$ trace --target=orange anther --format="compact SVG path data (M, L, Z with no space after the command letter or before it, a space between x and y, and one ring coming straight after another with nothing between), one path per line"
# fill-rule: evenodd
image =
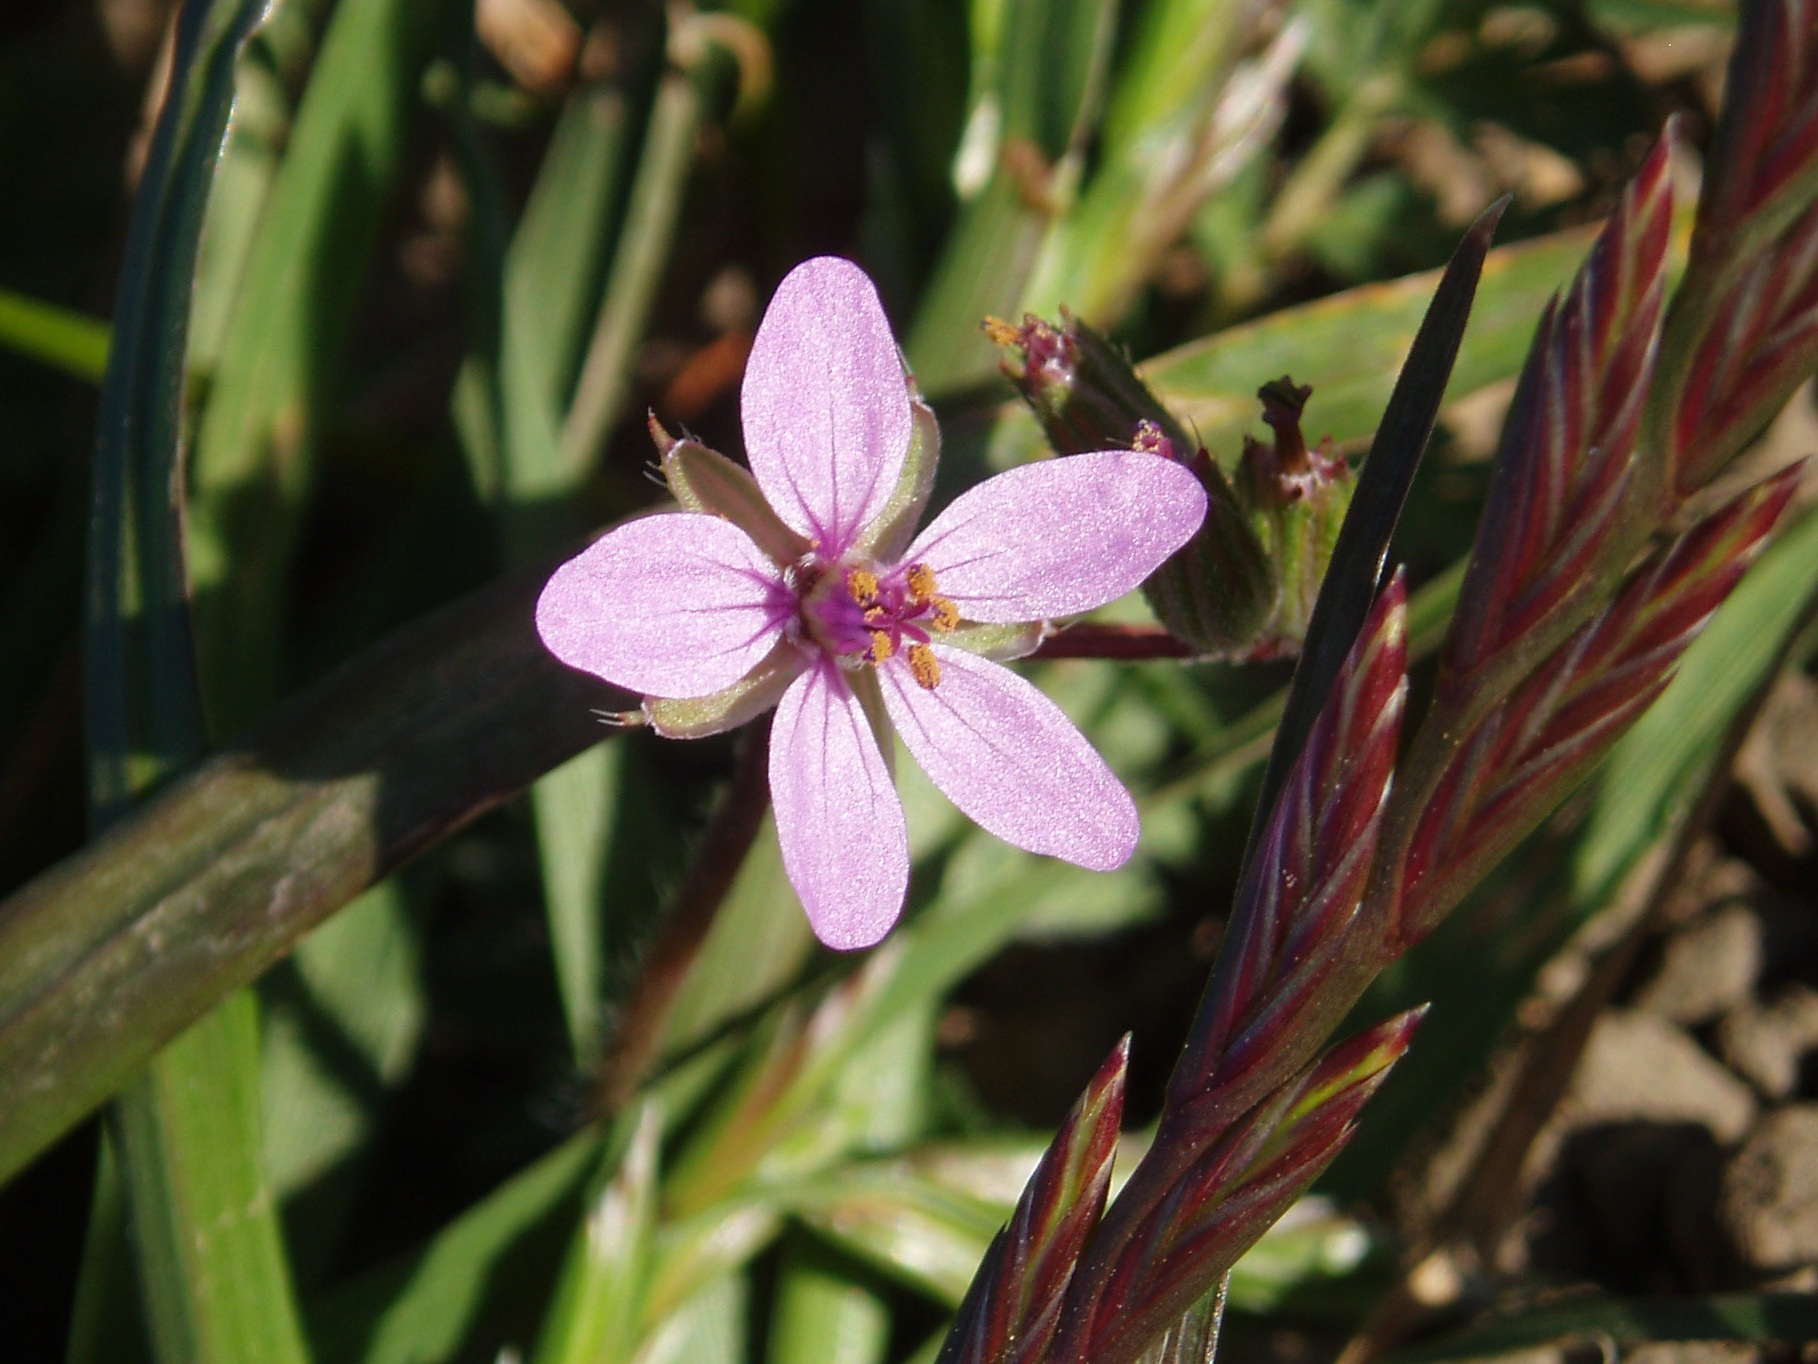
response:
M928 565L918 563L910 567L906 576L906 584L909 590L911 600L918 605L927 602L934 594L936 587L935 577Z
M925 689L932 690L937 686L940 680L940 668L938 660L929 645L917 643L910 645L907 652L909 665L916 682Z
M853 601L862 606L868 606L876 601L879 585L875 574L864 568L852 568L847 573L846 586Z
M886 631L878 630L870 633L871 644L867 656L872 664L881 664L895 654L895 646L890 636Z

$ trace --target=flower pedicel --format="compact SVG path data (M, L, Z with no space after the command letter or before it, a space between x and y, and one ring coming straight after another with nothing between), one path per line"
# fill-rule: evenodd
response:
M800 264L779 286L755 338L741 392L749 471L691 441L672 441L656 426L668 484L686 510L647 516L613 530L555 572L536 606L539 635L561 661L646 695L645 712L660 733L691 738L729 728L775 704L768 773L785 868L819 938L837 949L875 944L902 911L909 871L906 824L887 761L889 724L933 782L973 821L1014 845L1103 871L1123 864L1139 837L1135 804L1085 738L1044 694L996 661L1033 649L1047 620L1092 609L1133 590L1200 527L1206 496L1189 469L1154 453L1112 449L1020 466L966 491L911 541L930 489L938 439L931 412L915 399L872 283L851 261L822 257Z

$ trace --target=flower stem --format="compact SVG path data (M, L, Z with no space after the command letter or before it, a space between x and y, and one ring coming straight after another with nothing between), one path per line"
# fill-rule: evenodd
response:
M646 134L644 151L630 193L624 227L610 270L608 286L587 351L561 441L561 459L572 476L582 475L596 462L631 393L632 367L665 271L699 137L730 64L721 61L718 48L694 54L691 68L670 70L661 78Z
M1190 645L1158 626L1082 623L1070 627L1042 643L1029 657L1033 659L1093 658L1125 660L1176 659L1192 657L1196 651Z
M677 998L704 945L719 911L762 825L769 801L768 772L769 716L753 724L745 734L730 785L717 806L695 852L690 869L673 898L642 963L599 1067L595 1104L597 1114L608 1118L622 1110L649 1076Z

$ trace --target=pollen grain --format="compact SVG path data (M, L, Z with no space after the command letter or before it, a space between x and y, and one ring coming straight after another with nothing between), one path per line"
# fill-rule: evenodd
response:
M868 569L860 568L852 568L847 572L846 583L849 594L854 602L861 606L870 606L877 601L879 585L876 575Z
M938 660L929 645L918 643L910 645L907 651L909 667L916 682L926 690L934 690L940 681L940 668Z
M936 588L935 576L926 564L917 563L908 569L905 580L911 601L919 605L928 602L934 595Z

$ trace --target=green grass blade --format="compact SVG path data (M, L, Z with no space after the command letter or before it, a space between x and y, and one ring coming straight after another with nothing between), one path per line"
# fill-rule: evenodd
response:
M505 503L501 509L507 561L519 563L575 536L581 529L573 502L581 477L563 461L560 439L569 394L582 359L593 300L622 204L630 115L627 93L611 88L577 93L564 110L505 260L497 370L496 448ZM586 1068L598 1054L606 947L603 917L621 758L617 748L597 748L579 755L535 784L532 799L556 976L576 1064ZM674 186L688 169L691 142L675 147L664 182Z
M1175 240L1212 184L1206 160L1218 154L1210 130L1234 57L1250 23L1243 7L1229 0L1164 0L1141 9L1111 95L1095 172L1073 209L1048 234L1021 302L1022 309L1052 318L1063 304L1101 330L1114 326L1165 250Z
M154 137L129 239L102 402L95 466L86 660L91 825L102 830L204 746L201 703L191 646L181 507L181 418L186 330L201 219L232 104L234 59L264 6L249 2L187 10L179 27L172 82ZM230 998L152 1063L116 1105L113 1119L153 1349L162 1361L299 1361L306 1358L275 1211L261 1167L256 1002L243 992Z
M537 480L519 486L520 498L578 486L597 462L631 392L632 367L664 275L699 134L732 76L732 54L703 37L688 69L668 72L660 80L602 302L561 433L558 456L547 469L526 470Z
M538 781L531 792L552 956L567 1029L577 1068L586 1069L599 1057L607 948L607 887L614 844L614 817L621 800L622 746L601 744L583 752Z
M600 737L591 709L610 694L552 660L534 634L532 605L545 571L538 569L473 595L375 647L281 709L255 734L207 761L81 851L13 894L0 914L0 1182L119 1086L158 1046L291 949L302 935L422 848L518 791Z
M747 1358L746 1341L749 1330L749 1286L743 1274L726 1274L707 1284L666 1317L639 1356L639 1364L743 1364Z
M135 1284L126 1194L113 1143L103 1129L65 1356L65 1364L148 1364L147 1333Z
M663 1123L660 1104L648 1099L632 1117L630 1137L615 1172L585 1210L574 1236L539 1337L533 1364L630 1364L637 1347L642 1300L657 1216L658 1155Z
M98 383L105 373L110 330L107 323L0 288L0 346L38 360L79 379Z
M386 1107L415 1061L428 1013L418 929L401 878L392 878L363 894L302 941L291 958L261 980L261 995L265 1008L261 1040L265 1160L274 1195L285 1202L285 1221L295 1275L304 1289L316 1282L332 1253L365 1167L364 1156Z
M310 1309L308 1330L319 1359L357 1364L423 1364L492 1354L470 1338L486 1314L501 1264L548 1238L562 1212L579 1205L585 1181L598 1160L598 1134L590 1131L579 1134L526 1169L443 1228L429 1245L342 1287Z
M249 256L195 442L188 541L210 726L230 734L264 711L280 692L281 611L297 529L310 485L313 446L364 276L418 105L419 87L436 37L459 8L452 0L345 0L334 10Z
M258 146L251 133L237 143L226 167L235 174L213 205L209 289L197 295L213 370L197 437L187 517L203 695L210 731L229 734L271 707L282 689L290 562L312 479L313 446L382 217L391 199L433 41L458 6L453 1L349 0L331 10L293 120ZM267 1140L277 1192L288 1192L355 1154L368 1135L401 1058L370 1053L414 1044L410 982L395 978L404 956L387 950L342 952L331 940L305 946L271 985L281 1000L261 1049L272 1127ZM324 1020L366 1054L367 1073L353 1076L319 1045L320 1030L302 1026L306 1014ZM363 1007L397 984L406 1013L396 1040L375 1040ZM308 1246L331 1240L340 1202L323 1187L298 1223ZM396 887L379 892L340 933L400 927ZM250 72L242 90L260 88Z
M780 1272L766 1355L768 1364L885 1364L890 1340L891 1320L888 1305L843 1260L805 1238L790 1247Z
M223 1364L305 1360L307 1353L288 1279L281 1236L261 1164L257 1000L243 989L167 1048L115 1107L114 1121L132 1205L135 1240L155 1353L164 1364L213 1360Z
M985 315L1015 312L1043 234L1072 194L1086 140L1098 117L1120 7L1115 0L1004 0L1001 5L975 4L974 91L957 173L965 203L904 339L904 350L924 392L937 398L989 381L996 371L996 350L978 330ZM988 10L993 21L980 31L980 20Z

